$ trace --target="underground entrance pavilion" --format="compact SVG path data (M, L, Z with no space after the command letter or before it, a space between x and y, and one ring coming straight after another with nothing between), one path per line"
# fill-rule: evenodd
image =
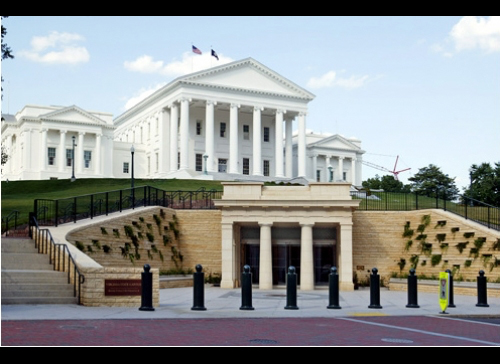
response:
M262 183L245 183L229 182L224 184L224 193L221 200L217 200L216 205L222 210L222 288L237 288L240 284L240 276L244 265L248 264L251 268L253 281L261 289L271 289L275 286L285 284L287 268L293 265L297 271L300 290L313 290L318 286L326 284L331 266L337 266L339 273L340 289L344 291L353 290L352 235L352 214L361 201L350 198L350 183L311 183L307 186L266 186Z

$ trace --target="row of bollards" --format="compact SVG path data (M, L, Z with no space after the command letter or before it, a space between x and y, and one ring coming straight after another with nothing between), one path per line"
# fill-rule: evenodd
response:
M203 269L201 265L196 265L196 271L193 275L193 305L191 310L199 311L203 311L207 310L204 304L204 291L205 283ZM153 304L153 293L152 274L150 271L150 266L146 263L142 277L142 285L141 306L138 310L145 311L154 311ZM240 310L254 310L252 303L252 275L250 266L245 265L241 278L241 296L242 302ZM284 308L288 310L298 310L297 301L297 276L295 267L290 266L288 270L286 281L286 305ZM339 302L339 275L336 267L332 267L329 276L329 303L326 309L341 309ZM370 304L367 308L374 309L382 309L380 302L380 279L377 268L373 268L370 277ZM419 308L418 301L418 296L417 277L414 269L411 269L408 278L408 301L407 308ZM487 283L484 271L480 270L477 280L478 300L477 307L490 307L487 303ZM448 303L447 307L455 307L453 293L453 278L450 270L445 271L449 275L448 287Z

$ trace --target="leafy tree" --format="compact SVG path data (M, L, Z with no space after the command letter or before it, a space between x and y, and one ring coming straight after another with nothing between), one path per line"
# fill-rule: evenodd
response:
M500 162L497 162L493 168L489 163L483 163L479 165L473 164L469 169L471 181L469 188L464 190L464 195L479 201L496 206L500 207Z
M2 61L5 59L10 58L14 58L14 56L10 47L5 43L4 42L4 37L7 33L7 31L3 24L3 19L7 18L9 16L1 16L2 21L1 30L1 35L2 41L1 45L2 53ZM2 100L3 98L3 86L2 88ZM3 75L1 78L1 82L3 82Z
M374 178L370 178L362 183L363 187L371 189L382 189L387 192L410 192L410 188L407 184L406 186L400 181L396 180L393 176L389 175L385 175L380 178L377 174Z
M454 200L458 195L459 191L455 184L455 178L451 178L440 170L440 168L432 164L424 168L420 168L418 173L408 179L411 183L411 187L412 191L418 194L436 198L436 193L439 193L439 198L443 198L445 196L446 200Z

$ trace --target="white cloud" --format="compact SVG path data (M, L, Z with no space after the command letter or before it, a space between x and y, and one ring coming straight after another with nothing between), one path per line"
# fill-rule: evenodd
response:
M54 31L47 36L36 36L32 38L30 50L20 50L19 55L33 61L48 64L75 64L87 62L89 61L90 57L89 53L85 47L80 46L76 43L86 40L80 34L62 33Z
M207 52L200 55L195 54L191 52L185 52L183 55L181 60L171 62L166 64L162 61L155 61L151 56L145 55L142 56L133 61L124 61L124 67L130 71L144 73L155 73L166 76L173 77L179 77L191 73L225 64L234 61L230 58L219 54L219 60L217 60Z
M307 87L314 89L336 87L340 87L349 89L353 89L363 87L371 78L367 75L360 76L358 75L354 75L347 78L343 77L339 77L335 71L330 71L319 77L313 77L307 82Z
M166 83L162 83L156 85L149 88L143 88L138 91L135 95L126 101L124 109L126 110L132 107L149 96L162 87L166 85Z
M462 18L452 29L450 32L450 37L454 42L456 51L480 49L489 53L500 51L500 16L495 16L484 18L470 16Z

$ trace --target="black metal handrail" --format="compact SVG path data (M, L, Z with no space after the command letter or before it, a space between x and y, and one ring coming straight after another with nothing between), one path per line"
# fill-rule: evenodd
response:
M7 237L9 234L9 232L13 225L9 226L9 224L13 218L14 222L14 226L13 229L16 230L18 225L17 224L19 215L19 211L18 210L14 210L6 217L1 219L2 225L1 232L6 234Z
M350 191L353 198L362 200L359 206L359 210L376 211L403 211L429 209L440 209L451 212L464 218L475 222L494 230L500 230L500 208L461 195L456 199L452 201L448 200L444 190L432 196L427 196L416 193L399 193L380 191L361 190L363 191Z
M87 218L93 218L100 215L108 215L109 213L131 209L143 206L157 206L170 207L176 209L215 209L214 200L222 197L222 192L214 189L208 190L201 188L196 191L167 191L149 186L141 186L139 187L131 188L78 196L69 198L51 200L47 199L36 199L34 202L34 208L39 224L45 226L57 226L61 223L74 222Z
M85 281L85 276L80 271L66 244L56 244L54 241L49 229L41 229L38 224L36 217L31 213L29 227L30 236L34 241L39 253L49 255L49 261L52 265L55 271L66 272L68 273L68 284L73 283L74 293L74 297L77 297L77 301L80 306L81 302L81 286Z

